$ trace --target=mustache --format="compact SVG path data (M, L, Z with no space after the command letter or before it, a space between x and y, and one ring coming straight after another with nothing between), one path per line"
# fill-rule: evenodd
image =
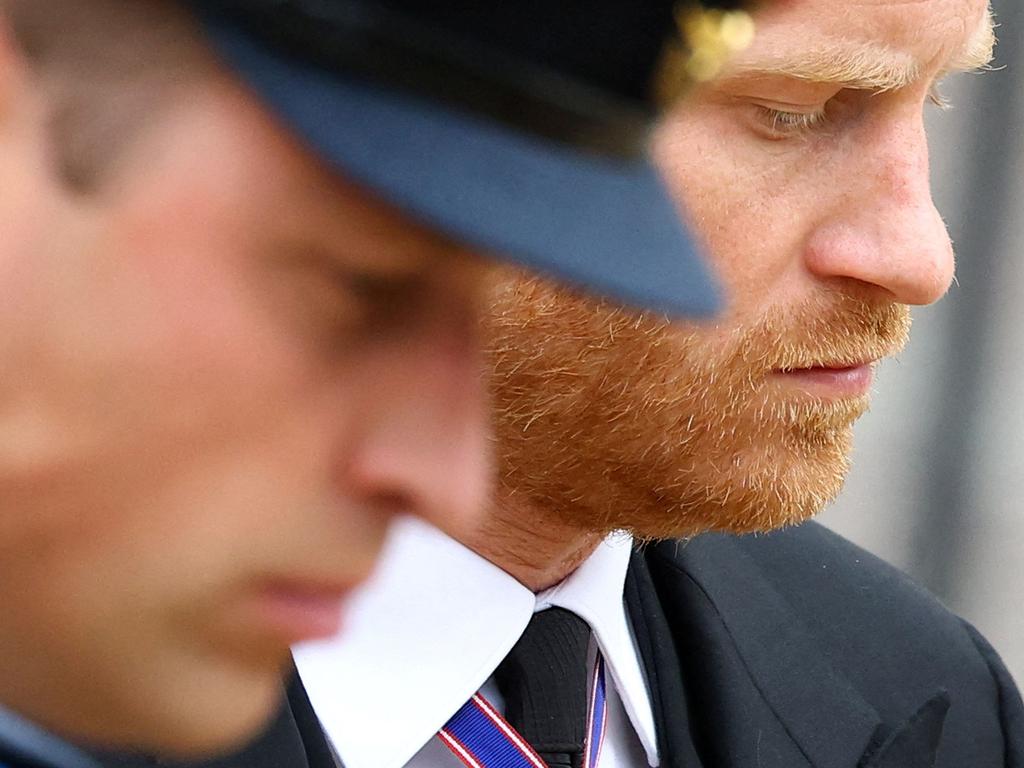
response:
M484 322L484 335L497 389L503 393L528 387L552 388L551 376L575 391L587 377L600 377L602 384L592 390L600 397L607 386L618 390L628 382L649 389L651 376L675 382L673 394L683 397L687 386L747 389L763 376L776 371L823 367L842 368L867 363L898 354L908 341L911 319L908 306L839 287L823 287L798 303L767 309L753 318L728 314L709 324L673 321L663 315L632 311L607 300L596 300L531 276L497 283L491 309Z
M774 310L764 316L753 326L738 331L737 354L749 370L784 371L819 367L840 368L856 366L898 354L905 346L909 337L911 322L909 307L901 304L873 302L846 294L834 294L815 298L797 307Z

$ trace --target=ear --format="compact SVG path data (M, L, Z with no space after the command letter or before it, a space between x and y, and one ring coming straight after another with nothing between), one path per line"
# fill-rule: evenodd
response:
M9 198L0 204L0 230L7 235L18 217L17 204L12 198L27 202L49 162L46 124L45 101L40 84L12 29L4 12L0 11L0 198Z
M12 117L16 104L29 93L30 72L29 67L6 16L0 11L0 129L6 127Z

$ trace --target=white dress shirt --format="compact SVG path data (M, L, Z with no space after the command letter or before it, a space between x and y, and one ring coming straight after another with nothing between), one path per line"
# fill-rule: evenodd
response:
M503 702L490 676L522 634L534 612L559 605L583 618L592 628L591 659L600 648L608 674L608 721L600 768L640 768L659 764L649 693L623 603L623 589L632 541L623 533L610 536L574 573L558 585L536 595L504 571L427 524L408 518L395 525L376 574L352 602L344 631L332 640L306 644L294 649L295 662L312 704L328 736L346 768L458 768L462 765L435 734L478 689L502 712Z

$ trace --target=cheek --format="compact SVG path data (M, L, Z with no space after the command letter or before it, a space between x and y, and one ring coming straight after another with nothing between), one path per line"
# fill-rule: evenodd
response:
M109 307L92 340L97 347L105 345L111 357L98 363L99 367L123 372L123 385L153 402L146 420L158 420L172 430L177 426L218 429L227 434L234 430L254 429L254 439L295 415L290 409L302 410L311 401L316 382L324 378L312 351L273 309L279 291L270 265L260 258L264 249L247 230L245 217L223 213L183 224L185 211L170 209L119 236L110 244L106 290Z
M17 393L24 402L26 442L38 446L16 458L0 456L0 509L23 510L0 525L5 541L17 543L16 560L43 562L56 569L104 560L104 549L113 563L144 562L151 552L170 547L187 561L189 553L238 543L242 530L254 539L270 535L278 523L268 512L311 503L312 488L327 494L328 435L324 417L324 393L316 383L314 363L287 334L268 319L230 262L182 252L130 254L114 269L92 268L88 292L67 293L47 321L43 344L32 354Z
M751 134L729 111L701 106L667 124L657 137L654 153L674 196L680 201L689 223L706 244L708 256L729 297L731 313L756 312L775 300L770 295L790 291L789 285L801 281L803 246L812 231L820 197L816 166L804 150L786 151Z
M22 602L13 612L39 617L28 625L64 624L67 633L103 631L130 623L139 626L108 639L148 638L174 615L203 615L257 574L310 561L324 549L338 553L340 536L328 500L331 492L311 434L297 429L287 436L273 426L237 421L239 427L227 434L222 425L204 421L173 434L162 428L141 428L138 438L121 444L116 454L62 478L62 487L30 495L21 511L26 514L0 545L0 597L5 606ZM276 432L273 440L261 434L263 429Z

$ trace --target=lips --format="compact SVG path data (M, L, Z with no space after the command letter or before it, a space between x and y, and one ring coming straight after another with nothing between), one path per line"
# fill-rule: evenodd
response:
M311 640L332 637L342 629L347 599L355 585L324 584L312 581L290 580L271 581L257 589L250 601L247 612L256 626L290 644Z
M851 364L828 364L802 368L778 369L772 372L775 379L797 387L811 394L823 397L857 397L866 395L869 391L873 380L874 368L874 361Z

